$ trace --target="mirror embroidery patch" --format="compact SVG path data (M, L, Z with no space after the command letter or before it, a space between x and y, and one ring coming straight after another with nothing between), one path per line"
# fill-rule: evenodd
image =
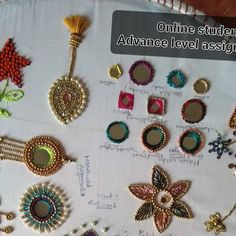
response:
M129 93L121 91L119 97L118 103L118 107L124 109L133 110L134 102L134 94Z
M42 176L48 176L53 174L59 170L63 165L72 161L67 158L64 152L62 145L55 139L51 137L45 136L37 136L27 141L29 142L24 142L12 139L5 137L0 137L0 160L7 160L23 162L27 167L30 171L37 175Z
M186 81L186 77L185 76L181 70L174 70L170 72L167 76L167 84L171 87L177 88L181 88L185 85Z
M111 141L115 143L121 143L125 141L129 136L129 129L127 125L124 122L120 121L115 121L111 123L110 123L108 127L107 128L106 132L107 138Z
M149 62L141 60L134 62L134 63L131 67L129 71L130 78L135 84L140 85L146 85L153 81L154 73L154 69L152 65Z
M161 98L157 97L150 96L148 100L148 104L147 106L148 112L149 114L164 115L165 113L165 100Z
M205 144L205 138L203 134L200 130L196 129L188 129L180 136L179 141L179 146L182 151L187 154L194 155L201 151Z
M173 216L177 216L178 218L182 218L189 219L193 218L191 210L186 203L180 200L188 191L190 186L190 181L184 180L178 181L172 184L170 182L170 178L160 167L156 165L153 169L152 176L152 184L133 184L129 185L129 189L131 193L139 199L143 200L144 202L138 210L136 214L135 219L137 221L145 220L152 217L154 218L154 222L157 229L160 233L164 232L169 226L171 222Z
M64 193L53 185L41 183L42 184L35 185L28 189L26 193L22 197L20 204L20 210L21 218L27 226L41 233L53 231L59 227L65 221L69 214L69 208L65 201L67 201Z
M204 102L202 100L198 99L190 99L183 104L182 111L181 110L183 120L184 120L188 123L197 123L203 120L206 114L206 106Z
M153 123L144 128L141 138L142 143L147 150L153 152L159 151L160 150L167 145L167 144L169 140L169 133L166 127L163 125L159 123Z

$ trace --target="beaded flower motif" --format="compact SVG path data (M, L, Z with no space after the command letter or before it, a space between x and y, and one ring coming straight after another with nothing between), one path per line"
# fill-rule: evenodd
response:
M135 219L137 221L145 220L154 216L154 222L158 231L161 233L167 229L171 222L172 216L177 216L178 218L182 218L189 219L193 218L191 210L180 198L188 191L190 186L190 182L186 180L181 180L174 183L170 185L170 179L168 175L158 166L154 166L152 176L152 184L131 184L129 187L130 192L138 198L144 201L142 205L138 210L136 214Z
M12 82L20 88L23 86L22 81L21 69L26 66L30 65L30 60L26 59L26 58L19 55L16 51L14 43L12 39L8 39L3 48L0 52L0 82L4 80L7 80L3 89L0 89L0 101L7 102L16 102L21 99L24 95L24 94L23 90L18 89L14 89L8 90L10 80ZM7 109L1 108L0 109L0 117L8 117L11 115L9 111Z
M204 223L206 226L206 231L209 232L213 231L216 234L214 235L218 235L223 232L226 232L226 228L224 224L223 225L223 220L221 218L220 212L219 214L218 212L212 215L210 215L209 220Z
M209 153L216 152L217 154L217 159L220 159L224 153L229 153L227 154L232 155L233 153L228 147L232 141L231 139L224 140L221 134L219 132L216 139L216 140L212 141L214 142L209 142L209 146L213 146L211 147L213 148L209 149Z

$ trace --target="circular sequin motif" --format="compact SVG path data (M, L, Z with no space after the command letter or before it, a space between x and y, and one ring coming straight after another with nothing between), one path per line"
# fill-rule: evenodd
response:
M187 154L194 155L200 151L203 147L205 143L205 139L203 134L200 130L196 129L190 129L188 130L187 130L180 136L179 141L179 146L181 150Z
M43 176L48 176L53 174L59 170L66 161L66 159L62 145L56 140L53 138L46 136L38 136L33 138L27 142L24 151L24 161L29 170L38 175Z
M123 142L128 138L129 134L129 129L127 125L124 122L120 121L114 121L116 122L112 122L107 128L106 133L109 140L115 143L119 143Z
M202 100L198 99L191 99L187 101L186 101L183 106L182 109L182 116L185 121L189 123L197 123L204 119L204 118L206 114L206 106L204 102Z
M174 70L170 72L167 77L167 84L171 87L177 88L181 88L185 85L186 81L186 77L185 76L181 70Z
M167 128L163 125L158 123L154 123L150 125L149 125L143 130L141 138L142 140L142 142L145 148L150 151L153 152L159 151L161 149L167 144L168 140L168 133Z
M136 61L131 67L129 71L130 78L135 84L140 85L146 85L152 82L154 75L154 71L153 67L150 63L146 61L140 60L141 61Z
M66 207L66 199L62 191L55 187L55 186L42 183L42 184L35 185L28 189L26 193L23 196L20 203L20 208L19 210L21 214L21 218L28 227L32 228L36 231L39 231L40 233L53 231L59 227L65 220L68 216L69 210L67 205Z
M204 94L208 92L209 88L209 82L205 79L199 79L194 82L193 87L194 91L198 94Z

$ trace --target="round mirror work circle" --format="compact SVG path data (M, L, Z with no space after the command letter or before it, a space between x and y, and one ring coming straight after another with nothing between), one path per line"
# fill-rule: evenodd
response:
M180 137L179 142L179 146L182 151L187 154L194 155L200 151L203 147L205 143L205 139L203 134L200 130L196 129L188 129L190 130L186 130Z
M189 123L197 123L201 121L205 117L206 113L206 106L204 102L198 99L191 99L184 103L182 110L182 116L185 121Z
M158 123L152 123L154 124L149 125L143 130L142 137L142 142L145 148L150 151L155 152L161 149L167 144L168 140L168 134L167 129L165 126Z
M181 88L185 85L186 81L186 77L182 71L180 70L174 70L170 72L167 76L167 84L171 87L177 88Z
M199 79L194 82L193 87L194 91L198 94L204 94L208 92L209 88L209 82L205 79Z
M51 165L52 164L55 157L54 151L50 147L44 146L36 146L32 154L32 160L37 167L41 168L45 168Z
M129 129L127 125L123 122L119 121L115 121L110 124L109 125L107 128L106 133L109 140L115 143L119 143L123 142L128 138L129 134Z
M41 233L53 231L56 229L65 221L69 214L69 206L67 203L67 198L65 194L56 186L45 183L40 183L33 186L28 189L23 195L20 202L20 209L19 207L20 216L24 223L29 227Z
M37 219L42 220L46 220L50 218L54 212L53 203L51 203L48 199L41 197L34 199L32 203L31 202L32 215Z
M152 81L154 76L154 70L152 66L149 62L140 60L141 61L136 61L131 67L129 71L130 78L135 84L140 85L146 85Z
M59 170L61 168L65 161L65 156L63 148L59 142L53 138L45 136L38 136L34 138L33 138L27 142L24 151L24 161L28 169L34 173L41 176L48 176L53 174Z

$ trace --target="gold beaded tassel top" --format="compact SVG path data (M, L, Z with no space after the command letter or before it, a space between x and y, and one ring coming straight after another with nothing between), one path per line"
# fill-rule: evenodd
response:
M70 61L69 68L67 76L63 76L59 79L55 81L50 89L49 94L49 101L51 109L54 114L60 123L67 124L77 118L84 110L86 106L87 102L87 92L82 83L76 78L74 78L74 70L76 59L77 48L82 40L82 35L84 31L88 28L89 22L86 17L75 15L77 16L70 16L64 19L64 23L70 31L71 35L69 42L70 48Z

